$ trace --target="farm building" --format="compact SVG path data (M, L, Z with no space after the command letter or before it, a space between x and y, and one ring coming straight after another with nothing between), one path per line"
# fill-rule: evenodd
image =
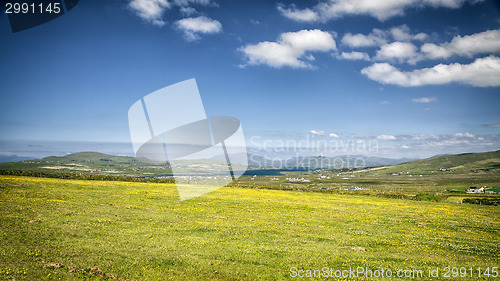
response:
M468 189L467 193L484 193L485 191L485 187L469 187L469 191Z

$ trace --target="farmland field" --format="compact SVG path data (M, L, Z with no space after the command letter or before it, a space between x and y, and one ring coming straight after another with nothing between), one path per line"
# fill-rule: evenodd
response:
M467 268L466 277L460 279L493 279L493 268L499 266L500 254L500 208L494 206L406 200L355 195L225 187L201 197L180 202L174 184L70 180L7 176L0 176L0 280L106 280L112 278L139 280L267 280L294 279L292 275L328 267L334 271L360 267L372 270L392 270L394 280L397 270L409 274L410 270L422 270L423 274L419 280L435 280L428 276L428 271L438 269L442 278L446 267ZM478 278L478 267L482 273L489 267L489 273ZM362 276L344 279L369 280Z

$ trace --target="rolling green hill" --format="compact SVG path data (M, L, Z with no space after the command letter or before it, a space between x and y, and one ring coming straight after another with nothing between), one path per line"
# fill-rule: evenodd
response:
M117 175L144 176L156 174L167 174L171 173L169 166L164 162L159 162L153 161L143 158L138 158L123 156L115 156L94 152L80 152L60 157L52 156L40 159L15 162L0 163L0 170L17 170L28 171L47 172L93 174L106 175Z
M455 173L459 172L464 173L474 172L478 173L485 172L498 172L500 167L500 150L498 151L479 153L467 153L454 155L440 156L430 158L392 166L380 170L380 172L395 173L411 173L415 174L444 173Z
M144 158L138 158L123 156L114 156L96 152L81 152L60 157L52 156L40 159L30 160L15 162L0 163L0 170L15 170L45 172L72 173L107 175L145 176L159 174L170 174L171 171L168 165L163 162L152 161ZM477 153L469 153L434 157L391 166L374 168L380 173L395 174L430 174L469 173L500 172L500 151Z

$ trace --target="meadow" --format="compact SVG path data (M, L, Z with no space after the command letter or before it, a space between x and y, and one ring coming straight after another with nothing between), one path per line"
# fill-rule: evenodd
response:
M268 175L264 173L270 173L274 170L264 170L263 176L257 171L250 171L231 186L284 190L307 191L327 193L348 194L354 193L359 194L418 200L443 201L460 202L464 199L478 196L478 194L466 194L471 186L479 187L484 186L495 190L496 194L480 194L479 198L491 204L500 205L500 151L481 153L469 153L436 157L414 161L398 165L340 171L327 169L303 171L284 171ZM360 189L352 191L353 186Z
M94 181L8 176L0 176L0 280L283 280L287 280L311 270L331 269L332 275L360 267L380 272L390 270L394 277L384 279L412 279L408 277L396 278L396 272L408 274L422 270L423 275L417 280L438 280L428 276L428 271L438 268L440 279L451 279L445 277L447 266L449 276L465 274L460 280L491 280L498 269L500 257L500 208L494 206L406 200L360 195L226 187L192 200L179 201L174 184L132 182ZM380 279L361 275L354 277L326 279L359 280Z

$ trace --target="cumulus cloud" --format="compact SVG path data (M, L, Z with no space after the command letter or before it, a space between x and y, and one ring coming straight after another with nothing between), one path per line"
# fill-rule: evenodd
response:
M138 16L146 21L158 26L162 26L166 23L161 19L166 9L170 8L171 4L166 0L133 0L129 2L129 8L135 11Z
M424 33L412 34L410 33L410 29L407 25L403 24L403 25L391 28L389 32L394 40L398 41L402 41L405 42L415 40L419 41L423 41L427 39L428 35Z
M182 7L181 6L180 11L183 15L189 16L193 15L197 13L196 9L192 7Z
M358 33L358 34L347 33L343 36L341 41L343 46L347 46L352 48L375 47L380 47L373 59L380 61L387 61L395 63L405 63L414 64L423 59L424 57L419 51L418 47L411 42L416 41L420 42L426 40L429 36L424 33L412 34L409 27L406 25L399 25L386 30L374 29L367 35Z
M330 137L335 138L339 138L339 136L338 135L334 133L330 133L329 136Z
M370 59L369 55L366 53L362 52L358 52L352 51L354 52L343 52L339 55L337 57L341 59L352 60L362 60L369 61Z
M470 35L462 36L459 35L454 37L451 42L449 42L438 45L431 43L424 44L421 48L422 53L427 57L432 59L441 58L448 58L455 55L470 57L478 54L487 53L496 53L500 52L500 30L489 30L483 32Z
M346 33L341 40L342 44L353 48L368 47L379 46L385 44L387 41L385 32L379 29L374 29L370 34L366 35L358 33L359 34Z
M411 64L414 64L421 59L421 56L419 55L417 47L411 43L407 42L393 42L393 43L382 45L376 54L375 58L376 60L396 62L400 63L407 62Z
M196 10L189 5L195 4L204 6L209 5L218 5L208 0L142 0L130 0L128 3L128 7L138 15L139 17L148 22L158 26L162 26L165 25L165 21L162 19L164 14L166 10L171 8L175 6L180 7L180 12L183 14L188 16L196 13Z
M427 135L423 134L416 134L412 135L405 135L404 138L407 139L415 140L419 141L424 140L439 140L440 138L440 136L435 134L431 134Z
M291 8L287 8L282 4L278 4L277 8L280 13L286 17L295 21L302 22L310 22L317 21L318 19L318 14L312 10L308 8L303 9L299 11L293 3L290 7Z
M453 63L451 64L440 64L430 68L417 69L409 72L404 72L387 63L376 63L368 67L362 69L361 73L365 75L369 78L384 84L391 84L406 87L410 87L428 85L437 85L455 82L481 87L485 87L500 86L500 58L493 56L487 56L489 57L479 58L468 64Z
M173 0L173 3L178 6L188 6L192 4L207 5L211 4L215 5L217 4L212 3L211 0Z
M424 33L413 34L410 32L410 28L406 25L399 26L393 27L387 30L383 30L375 28L372 32L367 35L358 33L357 34L347 33L344 35L341 41L343 45L353 48L371 47L384 46L389 46L388 42L392 42L404 45L412 41L422 41L426 40L429 36ZM413 52L417 52L416 48Z
M324 21L340 18L347 15L368 15L376 18L382 22L392 17L404 15L405 11L410 8L434 7L457 8L461 7L468 0L396 0L378 1L356 0L327 0L321 2L310 8L299 9L293 4L287 8L279 4L278 9L282 15L292 20L305 22ZM483 1L481 0L469 0L473 3Z
M443 135L433 134L420 134L404 135L400 135L396 136L398 140L408 141L425 142L437 142L445 140L455 140L467 138L472 139L476 139L481 140L484 138L467 132L464 133L442 134Z
M191 41L196 41L200 39L199 33L206 34L211 34L218 33L222 31L222 25L219 21L203 16L193 18L185 18L180 20L176 22L177 27L184 32L186 40Z
M416 98L412 99L412 102L415 103L430 103L438 100L437 99L436 97L423 97L421 98Z
M316 135L321 136L325 134L325 133L326 132L322 131L311 130L309 133L313 135Z
M499 86L500 80L498 67L499 59L493 55L483 58L477 58L472 62L468 64L455 63L449 64L440 64L431 68L419 69L408 72L403 72L392 65L394 64L407 63L413 65L425 59L437 59L448 58L454 55L464 56L471 58L475 55L485 53L500 53L500 30L490 30L466 36L456 36L450 41L439 45L432 43L426 43L419 47L414 44L429 40L429 35L422 33L413 34L407 25L400 25L386 30L374 29L368 35L347 33L342 37L341 44L352 48L371 47L380 47L370 59L381 62L365 68L361 71L371 79L386 84L393 84L403 86L435 85L456 82L482 87L493 86ZM368 54L364 55L353 52L343 52L336 57L343 59L363 59L367 60Z
M454 134L455 137L464 138L462 137L469 138L475 138L475 135L471 134L467 132L465 133L458 133Z
M500 128L500 123L494 123L490 124L484 124L483 126L487 127Z
M430 139L425 142L419 143L419 147L430 147L428 148L437 147L457 147L455 148L474 147L488 147L488 146L492 148L496 145L498 145L499 135L487 135L477 136L473 134L467 132L465 133L457 133L453 134L439 135L434 139Z
M396 137L393 135L378 135L376 138L380 140L396 140Z
M253 25L260 25L261 24L260 21L252 19L251 18L250 23Z
M379 148L379 151L383 152L384 150L388 153L393 153L399 157L402 155L409 157L412 155L419 157L430 157L439 154L452 154L469 152L492 151L500 149L500 134L482 135L476 135L466 132L464 133L417 135L396 135L395 146L387 149Z
M315 58L310 54L305 55L308 52L318 51L319 52L326 52L332 50L336 50L336 45L331 33L315 29L313 30L303 30L295 32L282 33L277 42L264 41L257 44L250 44L238 49L247 57L249 65L257 65L264 64L272 67L279 68L286 66L294 68L311 68L314 67L303 59L312 61Z

